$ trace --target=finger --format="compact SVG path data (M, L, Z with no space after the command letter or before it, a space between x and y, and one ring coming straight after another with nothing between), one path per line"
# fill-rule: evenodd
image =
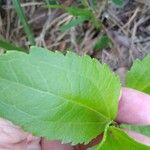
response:
M138 133L127 129L124 129L124 130L127 134L138 142L139 142L146 145L150 146L150 137L148 137L144 135Z
M61 144L61 142L57 141L47 141L46 139L42 139L41 144L41 146L42 150L73 150L73 147L71 145L67 144Z
M12 124L10 121L0 118L0 143L18 143L16 142L23 141L28 135L28 134L22 131L21 130L20 128Z
M146 94L143 93L136 90L131 89L127 88L122 88L122 95L119 102L119 107L118 114L116 120L117 122L121 123L125 123L141 125L150 125L150 95Z
M8 121L4 119L0 118L0 150L36 150L34 149L38 150L42 149L40 147L40 138L33 137L31 134L27 133L22 130L17 126L16 126L9 121Z

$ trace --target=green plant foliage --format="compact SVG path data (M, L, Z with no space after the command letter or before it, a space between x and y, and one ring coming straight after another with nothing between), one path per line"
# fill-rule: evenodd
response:
M47 7L57 9L62 9L64 10L69 14L75 17L74 18L74 19L69 22L70 23L64 24L61 28L60 26L60 30L64 32L65 31L82 23L87 20L88 21L89 21L93 24L96 29L100 29L100 28L102 24L99 19L97 19L93 11L95 6L93 5L96 5L96 1L91 2L89 6L87 2L88 1L83 0L82 2L81 0L82 7L78 7L72 6L68 7L64 5L50 5Z
M150 62L150 55L146 56L143 60L136 60L133 64L133 65L130 70L127 74L126 81L126 86L132 88L133 88L140 91L150 94L150 64L149 66ZM143 126L127 125L121 125L121 127L130 129L131 130L136 131L142 134L150 136L150 126Z
M71 29L71 28L81 24L82 23L88 19L85 17L80 17L72 19L69 23L65 24L64 25L60 27L60 31L63 32L65 32L67 30Z
M103 134L103 138L101 142L99 142L101 143L93 146L93 147L87 149L90 150L99 150L101 148L101 144L102 146L105 141L106 141L108 128L109 128L110 124L106 124L108 125L106 126ZM110 147L109 146L109 148L110 148Z
M0 56L0 116L9 120L16 124L20 125L22 128L36 135L45 137L52 140L55 139L61 140L64 142L72 142L72 144L82 143L86 143L104 131L105 126L109 123L116 117L118 106L118 98L120 94L120 86L119 79L110 70L107 65L101 65L98 61L87 56L78 56L75 54L70 52L64 55L58 52L51 52L45 49L36 47L32 47L29 55L27 54L16 51L10 51L7 53Z
M124 2L124 0L111 0L117 5L122 6Z
M91 21L96 28L96 29L100 29L101 25L101 21L100 23L99 19L97 19L95 15L92 11L92 10L88 8L90 7L83 8L73 7L70 7L66 8L66 11L71 15L77 17L82 17L87 18L85 19Z
M111 150L109 149L114 150L149 150L150 148L150 147L139 143L133 139L128 136L124 131L118 128L114 127L108 127L108 128L105 132L104 138L102 142L96 150Z
M58 3L57 0L45 0L46 4L49 5L54 5Z
M107 37L109 36L104 35L102 36L100 36L96 42L96 43L94 47L95 50L106 48L108 47L110 42L111 42L109 38Z
M31 45L35 45L35 42L32 30L31 30L26 18L26 17L22 8L20 4L20 1L18 0L12 0L13 5L20 20L23 26L25 32L31 44Z
M3 48L5 50L15 50L28 52L26 51L29 51L22 48L18 47L15 45L11 43L4 40L0 40L0 48Z
M75 17L79 16L83 16L86 17L91 18L92 14L92 11L90 9L86 8L81 8L75 7L71 6L73 7L67 7L66 9L69 14L73 16L77 16Z
M131 69L127 74L126 81L126 86L132 88L136 89L143 92L150 94L150 55L146 56L143 60L136 60L133 65Z
M92 7L92 10L96 10L97 4L97 0L89 0L89 5L91 9Z

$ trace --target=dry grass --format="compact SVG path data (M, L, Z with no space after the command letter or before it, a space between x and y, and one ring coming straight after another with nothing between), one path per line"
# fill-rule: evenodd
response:
M22 6L26 13L29 23L33 29L37 45L41 46L46 47L52 50L56 50L64 51L67 49L71 49L79 54L83 54L87 53L93 57L97 58L111 66L112 70L115 70L121 67L129 68L135 58L142 58L150 52L150 5L149 0L143 0L142 2L139 0L126 0L125 5L121 8L116 7L111 3L106 3L106 1L100 1L98 7L96 15L103 22L104 26L103 30L98 33L91 24L87 22L66 32L60 32L59 29L62 24L69 22L73 17L69 15L61 10L57 9L48 9L44 7L44 3L39 0L35 1L22 0ZM2 5L1 13L0 18L0 36L23 47L29 47L29 41L28 43L22 27L10 2L10 0L6 0L5 4ZM112 40L112 44L110 48L97 51L94 50L93 47L98 37L103 33L107 33ZM70 0L63 1L64 5L69 5L74 1Z

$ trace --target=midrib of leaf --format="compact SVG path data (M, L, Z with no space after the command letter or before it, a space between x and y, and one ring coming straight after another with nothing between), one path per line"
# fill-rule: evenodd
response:
M79 73L72 70L70 71L69 69L69 73L70 72L74 73L79 76L83 78L85 78L86 77L88 80L99 92L100 93L103 91L99 90L98 86L93 82L92 82L91 78L87 77L89 76L82 76L84 75L80 74ZM55 65L53 65L49 63L39 60L37 61L40 63L42 63L47 65L51 67L55 67L57 69L61 70L65 72L68 72L68 71L65 67L64 69L63 66L59 67ZM107 113L109 116L110 118L110 114L107 108L107 107L104 97L101 95L99 95L103 102L103 104L104 104L107 111ZM8 61L9 63L10 65L11 63L12 62L16 60L18 59L12 59ZM109 118L100 113L102 117L103 115L104 117L102 118L107 118L107 119ZM36 67L37 69L37 66L30 63L30 65L32 65ZM24 59L21 60L26 62L26 60L22 60ZM86 105L89 109L91 107L89 107ZM96 112L93 108L92 111L93 109L96 113L97 111ZM13 73L15 73L14 70ZM16 74L15 76L17 77ZM66 99L65 96L64 98ZM83 103L78 103L81 104ZM65 57L64 55L63 57ZM36 58L35 59L36 61Z
M0 77L0 80L3 80L8 81L14 84L17 84L23 86L27 88L29 88L38 92L46 94L52 95L56 97L60 98L74 104L79 106L82 107L83 107L91 111L92 111L100 116L100 118L105 118L106 120L110 119L108 118L101 113L91 108L86 105L84 105L81 103L75 102L74 100L65 98L66 97L56 95L56 94L49 91L45 91L40 89L38 89L34 87L28 86L22 83L15 82L4 78ZM18 107L17 109L19 109Z
M70 72L74 73L79 76L83 78L85 78L86 77L90 82L99 92L100 93L103 91L100 91L97 85L93 82L92 82L91 78L87 77L89 76L84 76L81 74L79 74L79 73L72 70L70 71L69 69ZM68 69L67 71L65 67L63 70L63 67L59 67L55 65L53 65L49 63L47 63L43 61L38 61L41 63L46 64L52 67L54 67L61 70L65 72L68 72ZM108 113L110 118L110 114L107 108L107 105L106 105L104 97L101 95L99 95L101 99L102 99L104 104L107 111L107 115ZM109 81L109 83L110 83L110 82ZM106 118L106 117L105 116L105 118Z
M11 107L13 107L19 111L19 112L28 116L31 118L33 118L37 119L37 116L33 116L33 114L28 114L30 113L23 111L25 110L22 110L14 105L12 106L11 104ZM58 123L61 124L83 124L79 122L65 122L67 121L63 122L62 121ZM100 124L98 123L102 124L102 123L106 124L106 122L101 122L103 121L99 122L91 122L87 121L89 122L84 122L84 124L97 124L95 123ZM10 107L10 105L9 105L3 101L0 101L0 103L6 106ZM58 122L53 120L52 122L55 123L53 122ZM43 121L43 120L42 119L42 121ZM111 121L110 120L110 122L111 122Z

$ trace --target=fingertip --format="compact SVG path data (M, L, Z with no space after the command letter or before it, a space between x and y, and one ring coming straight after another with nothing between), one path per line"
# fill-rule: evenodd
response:
M116 120L119 123L126 123L130 124L145 125L150 125L150 95L146 94L143 93L133 89L127 88L122 88L122 95L120 99L118 108L118 112Z

